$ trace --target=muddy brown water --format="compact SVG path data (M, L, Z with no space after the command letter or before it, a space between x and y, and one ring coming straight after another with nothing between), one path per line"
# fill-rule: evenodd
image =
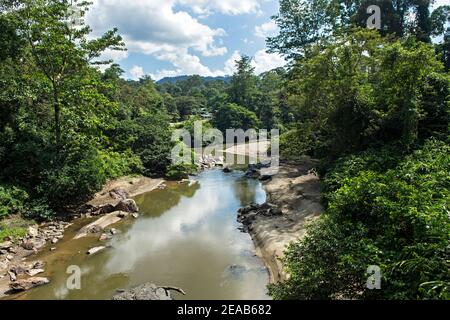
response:
M239 225L236 221L237 209L253 202L264 203L266 195L259 181L246 179L240 171L225 174L219 169L206 171L191 179L190 183L169 183L167 189L154 191L134 198L141 209L139 219L129 218L113 226L121 232L107 243L110 247L92 256L88 256L86 252L89 248L106 244L98 241L98 236L75 240L70 240L73 236L87 221L78 221L67 231L63 240L56 245L57 250L52 252L46 249L32 260L40 259L46 261L45 276L51 280L50 284L33 289L25 293L9 297L13 299L109 299L120 289L127 289L146 282L152 282L158 285L179 287L186 291L186 296L174 293L175 299L268 299L266 287L268 280L268 273L259 258L255 257L255 248L249 235L238 230ZM67 288L67 268L72 265L79 266L81 270L81 290L71 290Z

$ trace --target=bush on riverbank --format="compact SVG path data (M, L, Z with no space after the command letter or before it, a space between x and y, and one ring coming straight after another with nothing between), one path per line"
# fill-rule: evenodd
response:
M447 206L450 202L450 157L450 146L443 141L430 140L424 146L408 156L391 169L383 170L377 164L392 160L388 157L380 160L380 153L364 154L362 158L353 157L352 163L372 163L359 169L351 168L352 174L340 175L332 171L324 183L327 190L328 208L319 221L311 226L305 239L290 246L286 253L284 263L291 277L286 283L271 286L270 291L276 299L328 299L332 298L381 299L450 299L450 280L448 258L450 253L448 249L450 224ZM366 286L367 276L366 271L371 264L381 267L381 290L369 290Z

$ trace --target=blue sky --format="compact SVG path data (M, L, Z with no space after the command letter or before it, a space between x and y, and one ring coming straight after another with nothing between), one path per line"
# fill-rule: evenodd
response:
M93 0L94 4L87 17L87 23L92 27L95 37L114 27L118 28L128 48L128 52L107 52L105 56L114 59L125 71L125 78L138 79L144 75L149 75L156 80L169 76L198 74L205 76L220 76L233 74L234 62L241 54L252 55L256 73L260 73L286 64L284 59L276 54L266 53L265 36L276 34L277 28L270 17L278 12L278 0ZM434 6L450 4L450 0L437 0Z
M137 79L144 74L150 75L157 80L163 77L190 74L198 74L206 76L219 76L231 74L234 70L234 61L243 53L254 57L253 63L257 74L285 64L284 60L278 55L265 53L265 37L277 31L270 17L278 12L278 0L96 0L87 17L87 21L97 35L113 27L119 27L119 33L123 36L128 49L128 52L108 52L107 56L119 63L126 72L125 78Z

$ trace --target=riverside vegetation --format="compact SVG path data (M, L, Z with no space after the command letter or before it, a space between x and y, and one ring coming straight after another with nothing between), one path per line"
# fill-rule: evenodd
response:
M322 179L322 195L325 212L310 226L306 236L288 247L283 263L290 277L282 283L269 285L269 292L275 299L450 299L449 239L450 159L449 154L450 52L449 5L432 10L430 1L380 1L379 6L385 6L381 30L368 30L365 26L367 15L364 1L280 0L280 13L273 18L280 28L280 34L267 40L269 50L283 54L289 61L288 66L255 76L250 57L243 56L237 63L237 71L230 79L210 80L195 75L176 82L156 83L147 76L138 81L124 80L119 65L101 59L105 50L126 50L118 29L111 30L99 38L89 38L90 28L83 24L73 24L71 1L45 0L2 0L0 4L0 238L22 238L29 220L44 221L66 216L92 197L108 180L126 175L184 177L192 170L192 165L173 166L170 159L171 131L179 127L192 128L194 120L206 119L203 124L224 130L228 128L281 129L280 148L282 157L294 162L307 155L320 160L318 172ZM370 290L365 286L369 264L381 267L382 290ZM89 2L75 1L82 18L89 6ZM309 9L299 16L298 7Z

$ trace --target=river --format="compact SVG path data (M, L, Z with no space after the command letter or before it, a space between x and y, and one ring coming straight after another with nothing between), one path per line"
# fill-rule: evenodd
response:
M109 242L110 247L92 256L85 254L89 248L105 244L99 242L98 236L75 240L70 240L81 225L81 221L76 222L66 233L64 240L57 245L57 250L53 252L45 250L32 260L40 259L46 262L44 275L51 280L49 284L12 297L16 299L109 299L120 289L127 289L146 282L152 282L158 285L180 287L187 293L186 297L174 292L174 299L269 299L266 292L269 274L256 254L250 235L240 232L236 217L238 208L253 203L264 203L266 196L259 181L246 179L241 171L225 173L218 169L201 172L198 176L192 177L190 183L169 183L166 189L153 191L135 198L140 210L139 219L130 218L114 226L120 232ZM66 269L73 264L81 269L81 289L69 290L66 284L68 276Z

